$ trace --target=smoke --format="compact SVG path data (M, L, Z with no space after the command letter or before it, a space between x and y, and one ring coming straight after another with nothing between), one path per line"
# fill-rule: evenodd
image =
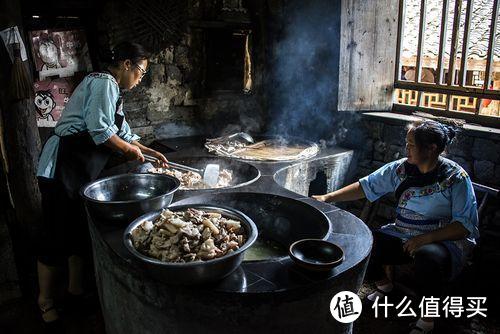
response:
M271 92L269 101L270 119L268 134L275 135L295 136L313 140L330 137L333 123L333 113L337 110L340 31L340 1L328 0L318 0L308 1L294 0L288 2L284 11L282 36L275 45L270 87Z

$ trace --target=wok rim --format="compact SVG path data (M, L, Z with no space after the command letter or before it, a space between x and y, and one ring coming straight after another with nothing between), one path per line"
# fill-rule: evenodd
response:
M210 155L211 156L187 156L173 157L169 159L175 162L176 161L182 161L183 159L210 160L220 160L224 161L229 164L234 162L248 165L257 171L257 175L253 178L244 182L233 185L222 187L214 188L216 187L198 189L194 188L181 188L179 187L178 191L187 192L208 192L222 190L226 190L235 189L246 186L252 184L257 181L261 178L262 174L259 168L253 165L246 160L236 159L227 157ZM147 172L151 174L167 175L168 174L157 173Z

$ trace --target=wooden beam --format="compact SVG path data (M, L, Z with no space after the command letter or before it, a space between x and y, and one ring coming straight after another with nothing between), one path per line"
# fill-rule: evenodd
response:
M420 82L421 80L421 62L423 50L424 36L425 32L426 20L426 0L421 0L420 11L419 33L418 40L417 55L417 59L415 73L415 82ZM420 99L418 104L419 106L420 104Z
M447 28L448 15L449 5L449 0L443 0L441 27L439 47L439 51L437 71L437 75L435 79L435 84L442 84L443 72L444 56L444 52L446 44Z
M398 21L397 17L399 0L360 1L356 0L341 1L341 25L338 106L338 110L390 110L392 103L393 84L395 77L397 62L395 63Z
M476 97L494 99L498 99L498 91L485 91L480 88L455 86L439 85L431 83L417 83L405 81L395 81L394 86L395 88L415 90L434 92L439 93L471 96Z
M476 115L480 114L479 113L482 101L482 99L481 98L477 98L475 112Z
M17 218L25 232L30 233L34 232L41 222L41 216L40 197L36 175L36 171L41 146L36 119L36 115L32 98L13 102L7 94L10 83L10 75L12 64L9 56L4 47L0 47L0 106L4 129L4 141L6 148L9 169L7 174ZM0 26L2 30L8 27L17 25L22 36L24 36L20 9L12 4L16 2L1 0L0 7L7 10L0 15ZM26 61L22 64L27 67L27 72L31 73L28 62ZM29 42L24 39L24 43Z
M397 39L396 52L395 75L395 81L400 80L401 70L402 65L401 62L402 37L404 33L405 8L405 0L401 0L399 1L398 12L398 22Z
M464 32L462 44L461 65L460 69L460 73L459 86L465 86L466 84L467 60L468 56L468 49L470 29L471 20L473 7L473 0L467 0L466 15L464 28Z
M455 74L454 68L457 49L457 44L459 28L462 0L456 0L455 5L454 14L453 29L451 43L451 48L448 75L447 85L450 86L454 84Z
M438 109L429 108L425 107L420 107L410 106L398 104L394 104L392 109L393 111L409 115L413 115L414 111L420 111L434 115L446 117L450 118L463 119L469 123L480 124L483 126L495 128L497 129L500 128L500 123L499 121L500 117L480 115L476 115L470 112L450 111Z
M498 18L499 2L498 0L494 0L491 20L490 29L489 41L488 48L487 63L486 67L485 80L484 88L485 92L489 90L490 83L492 74L492 66L494 54L495 44L495 40L496 32L498 25Z

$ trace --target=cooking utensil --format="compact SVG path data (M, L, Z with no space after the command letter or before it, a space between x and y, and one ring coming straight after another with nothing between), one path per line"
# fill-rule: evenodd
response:
M252 136L245 132L240 132L228 136L227 139L232 139L238 137L239 137L248 143L252 144L255 142Z
M292 243L289 249L289 256L297 265L308 270L317 271L327 271L339 265L344 259L344 253L341 247L333 243L320 239L303 239Z
M303 139L291 137L286 138L280 137L259 136L258 141L252 144L243 143L242 141L228 140L222 141L220 138L212 139L208 139L205 144L208 151L217 155L240 159L260 161L282 161L301 160L308 159L317 155L320 149L317 144Z
M159 174L122 174L97 180L86 185L80 190L80 194L83 198L87 209L92 218L96 218L105 222L128 222L128 223L144 213L165 208L171 203L174 192L180 187L180 181L176 178L171 176Z
M183 263L173 263L165 262L145 256L136 250L132 243L131 236L131 232L141 224L148 220L154 222L162 211L150 212L138 218L131 223L124 232L123 239L126 248L130 253L134 261L139 265L145 268L145 271L154 277L166 283L186 285L191 284L199 284L219 280L236 270L243 260L244 252L254 243L257 238L258 233L257 228L253 221L247 216L241 212L224 206L210 206L202 204L192 204L188 205L176 205L168 208L172 211L183 211L189 208L193 208L210 212L217 212L228 218L235 219L240 221L247 234L247 240L242 247L237 250L222 257L205 261L199 261Z
M220 171L220 165L216 164L207 164L205 168L201 169L195 168L181 164L170 161L169 160L168 165L173 168L185 171L189 171L197 173L203 176L203 182L208 185L212 187L216 186L218 182ZM158 163L158 159L144 153L144 157L146 161L154 163Z
M257 180L260 176L260 171L254 166L250 164L233 159L217 157L196 157L191 156L187 157L176 157L176 161L185 165L196 167L202 167L211 164L219 164L221 173L225 169L231 173L231 179L228 186L222 186L223 184L218 182L216 189L225 189L238 188L249 184ZM178 191L198 192L213 191L215 187L206 187L202 186L199 188L196 183L193 187L189 186L183 188L181 180L181 187ZM139 173L150 172L154 172L151 168L150 164L140 164L131 172ZM164 172L164 169L155 172Z

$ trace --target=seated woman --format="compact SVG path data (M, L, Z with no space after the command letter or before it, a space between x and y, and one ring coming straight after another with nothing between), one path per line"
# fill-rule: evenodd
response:
M313 196L317 201L336 202L367 198L371 203L385 194L394 192L398 201L396 221L373 232L374 242L369 269L376 281L377 290L367 297L371 301L389 294L393 288L393 284L384 270L389 265L413 262L414 266L419 295L441 297L445 283L453 278L460 272L478 237L478 223L477 206L472 184L469 176L458 164L440 155L456 135L453 128L434 121L413 122L409 127L406 138L407 157L387 164L355 183L326 195ZM428 333L435 327L432 318L421 318L413 326L411 333Z

